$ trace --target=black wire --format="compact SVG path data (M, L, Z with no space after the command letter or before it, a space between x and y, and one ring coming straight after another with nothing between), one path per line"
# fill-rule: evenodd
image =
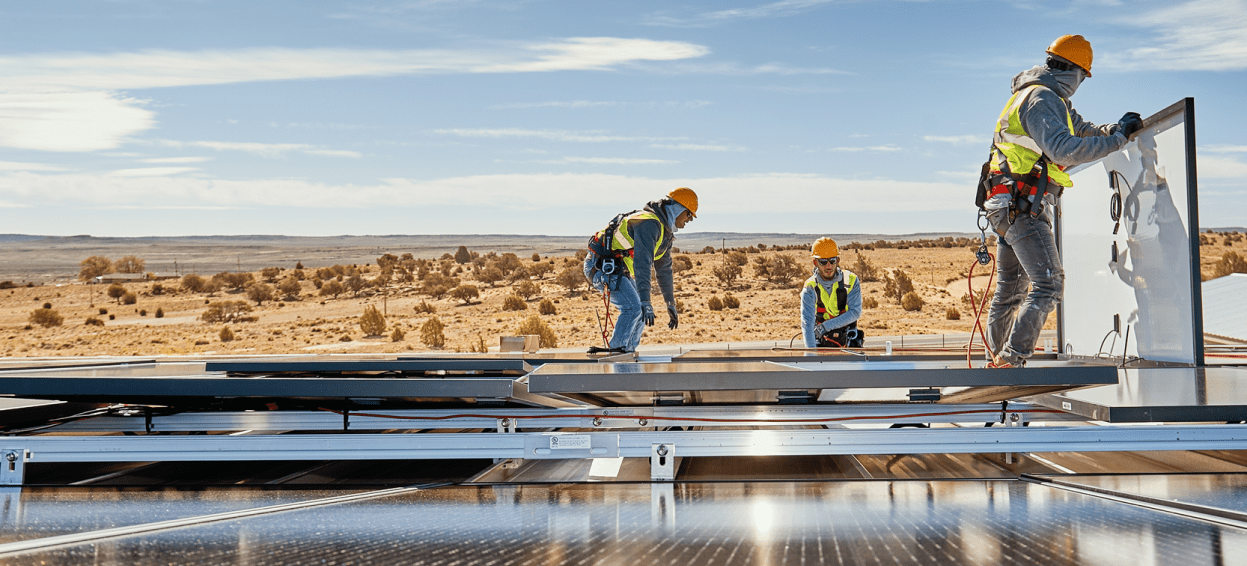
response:
M1110 217L1115 223L1113 231L1114 236L1118 233L1120 226L1120 221L1122 210L1122 196L1120 188L1115 182L1111 182L1114 190L1113 194L1110 198L1109 211ZM1113 169L1111 173L1113 181L1120 179L1126 186L1128 192L1133 190L1123 174Z
M1099 358L1106 354L1103 350L1104 343L1106 342L1110 334L1116 333L1121 334L1115 329L1108 331L1103 338L1098 351L1095 357ZM1111 351L1107 353L1111 358Z

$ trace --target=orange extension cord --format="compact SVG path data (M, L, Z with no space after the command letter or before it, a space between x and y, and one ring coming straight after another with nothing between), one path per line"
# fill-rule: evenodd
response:
M994 281L995 271L995 256L989 252L987 252L991 259L990 263L991 269L987 285L984 290L982 300L976 300L972 284L973 275L975 267L979 263L976 259L970 266L967 276L971 308L974 310L975 322L970 335L966 350L967 366L973 368L971 357L976 331L981 338L985 355L990 363L991 356L981 318L985 311L988 299L988 294Z

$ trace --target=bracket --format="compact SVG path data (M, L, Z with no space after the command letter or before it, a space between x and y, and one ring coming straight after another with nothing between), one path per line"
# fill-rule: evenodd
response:
M25 464L28 454L24 449L18 448L0 448L0 486L21 486L24 482Z
M651 445L651 480L656 481L674 481L675 444L663 444L657 443Z

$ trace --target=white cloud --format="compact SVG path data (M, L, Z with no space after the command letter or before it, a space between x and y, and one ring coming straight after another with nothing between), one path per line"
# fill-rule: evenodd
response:
M739 146L734 146L707 144L702 144L683 143L679 144L650 144L651 148L680 150L697 151L716 151L720 152L733 151L744 151L746 148Z
M120 177L112 175L18 173L0 174L0 199L21 202L39 201L51 205L67 202L113 206L177 207L225 206L230 207L276 206L286 208L293 205L315 208L424 207L443 205L489 206L501 210L546 210L556 202L583 203L586 187L594 187L595 202L603 206L634 206L638 195L661 195L680 185L696 188L706 213L789 213L795 201L807 212L848 212L965 210L960 198L965 183L846 179L813 175L775 173L743 176L700 178L657 178L599 174L519 174L479 175L428 180L393 178L366 185L318 183L300 179L226 180L185 176ZM897 202L895 193L913 196ZM820 194L828 198L808 199L810 194Z
M1198 152L1223 153L1247 153L1247 145L1223 145L1213 144L1215 145L1203 146L1198 146Z
M271 144L252 142L189 141L161 140L156 143L170 147L180 148L187 147L198 147L211 149L219 151L239 151L256 154L265 157L279 157L289 151L304 151L316 149L313 145L301 144L295 144L285 143Z
M950 143L959 145L963 144L986 143L987 139L985 136L969 134L971 135L947 136L941 136L927 135L922 137L923 141Z
M139 161L144 163L161 164L190 163L198 163L212 160L212 157L170 157L166 158L154 158L140 159Z
M615 107L671 108L690 109L701 108L713 104L709 101L701 100L685 101L641 102L597 101L575 100L573 101L555 101L520 103L508 103L490 106L489 109L516 109L539 108L578 108Z
M508 73L583 70L608 70L643 61L667 61L705 56L709 51L706 47L685 42L606 37L576 37L540 43L511 43L476 49L396 50L329 48L299 49L271 48L189 51L153 50L105 54L65 53L0 57L0 124L0 146L51 151L94 151L117 147L125 137L155 127L154 113L142 107L143 102L118 93L127 90L285 80L442 73Z
M77 53L0 57L0 76L5 77L5 90L30 92L139 89L281 80L338 78L357 76L380 76L425 73L488 73L543 72L567 70L601 70L639 61L665 61L704 56L710 52L706 47L685 42L606 37L578 37L537 44L501 44L491 48L452 50L380 50L333 48L292 49L282 48L255 48L231 50L179 51L156 50L98 55Z
M793 15L809 9L830 3L835 0L784 0L746 8L737 8L704 13L688 18L680 18L660 15L650 18L649 23L656 25L662 25L682 27L703 27L732 21Z
M112 176L123 177L157 177L174 175L199 170L198 168L184 167L154 167L152 168L136 168L115 170L108 174Z
M340 157L353 158L357 159L363 157L360 152L348 150L337 150L315 149L310 150L305 150L304 153L321 156L332 157Z
M1247 0L1195 0L1145 13L1131 15L1120 20L1121 25L1157 30L1157 34L1134 34L1146 45L1119 53L1109 53L1104 56L1105 68L1135 71L1177 70L1232 71L1247 69Z
M62 167L48 164L0 161L0 171L63 171L67 169Z
M442 129L432 130L432 133L465 137L490 138L507 138L528 137L567 142L586 142L593 143L627 141L666 141L681 140L686 138L620 136L607 134L601 131L532 130L517 128L459 128L455 129Z
M126 137L155 126L154 113L142 107L143 101L115 93L98 91L42 93L0 92L0 146L13 148L65 152L94 151L116 147ZM12 85L0 82L5 88Z
M571 163L610 164L670 164L679 163L679 161L664 160L658 159L630 158L595 158L573 157L564 157L563 161Z
M744 76L767 74L786 76L814 74L819 75L835 74L840 75L851 75L855 73L831 68L812 68L792 67L778 63L772 63L750 66L743 66L734 62L720 62L718 63L680 63L664 65L660 68L649 66L645 67L648 71L658 74L684 75L689 74L706 74Z
M840 147L832 148L831 151L844 152L893 152L903 150L900 147L892 145L883 145L881 146L870 146L848 147Z
M1218 179L1231 178L1240 179L1247 178L1247 164L1232 158L1227 158L1203 156L1197 156L1197 173L1200 179Z

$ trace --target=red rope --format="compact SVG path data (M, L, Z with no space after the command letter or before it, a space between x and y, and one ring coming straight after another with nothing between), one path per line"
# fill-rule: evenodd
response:
M977 331L982 341L985 354L990 362L990 351L981 318L985 311L988 300L988 294L994 281L995 269L995 256L989 252L987 253L991 258L991 272L981 300L977 300L972 284L973 273L978 261L972 262L968 271L967 282L969 290L971 307L975 316L975 323L972 328L966 350L967 366L973 368L971 357L974 345L975 332Z
M613 331L613 326L610 306L610 291L609 282L605 282L603 289L603 298L605 311L604 324L601 330L603 342L609 349L609 340L608 331Z
M915 418L983 414L998 414L1002 412L999 408L986 410L966 410L931 412L896 415L883 415L793 419L714 418L706 417L658 417L637 415L629 418L644 418L652 423L656 421L685 422L779 424L792 423L823 422L836 422L866 420L889 420ZM410 420L440 421L464 418L495 419L579 419L592 417L597 415L493 415L466 413L440 416L418 416L390 415L373 413L351 412L350 416ZM1059 414L1064 412L1050 409L1028 409L1026 410L1012 410L1007 412L1033 414ZM341 414L341 411L321 407L320 410Z

